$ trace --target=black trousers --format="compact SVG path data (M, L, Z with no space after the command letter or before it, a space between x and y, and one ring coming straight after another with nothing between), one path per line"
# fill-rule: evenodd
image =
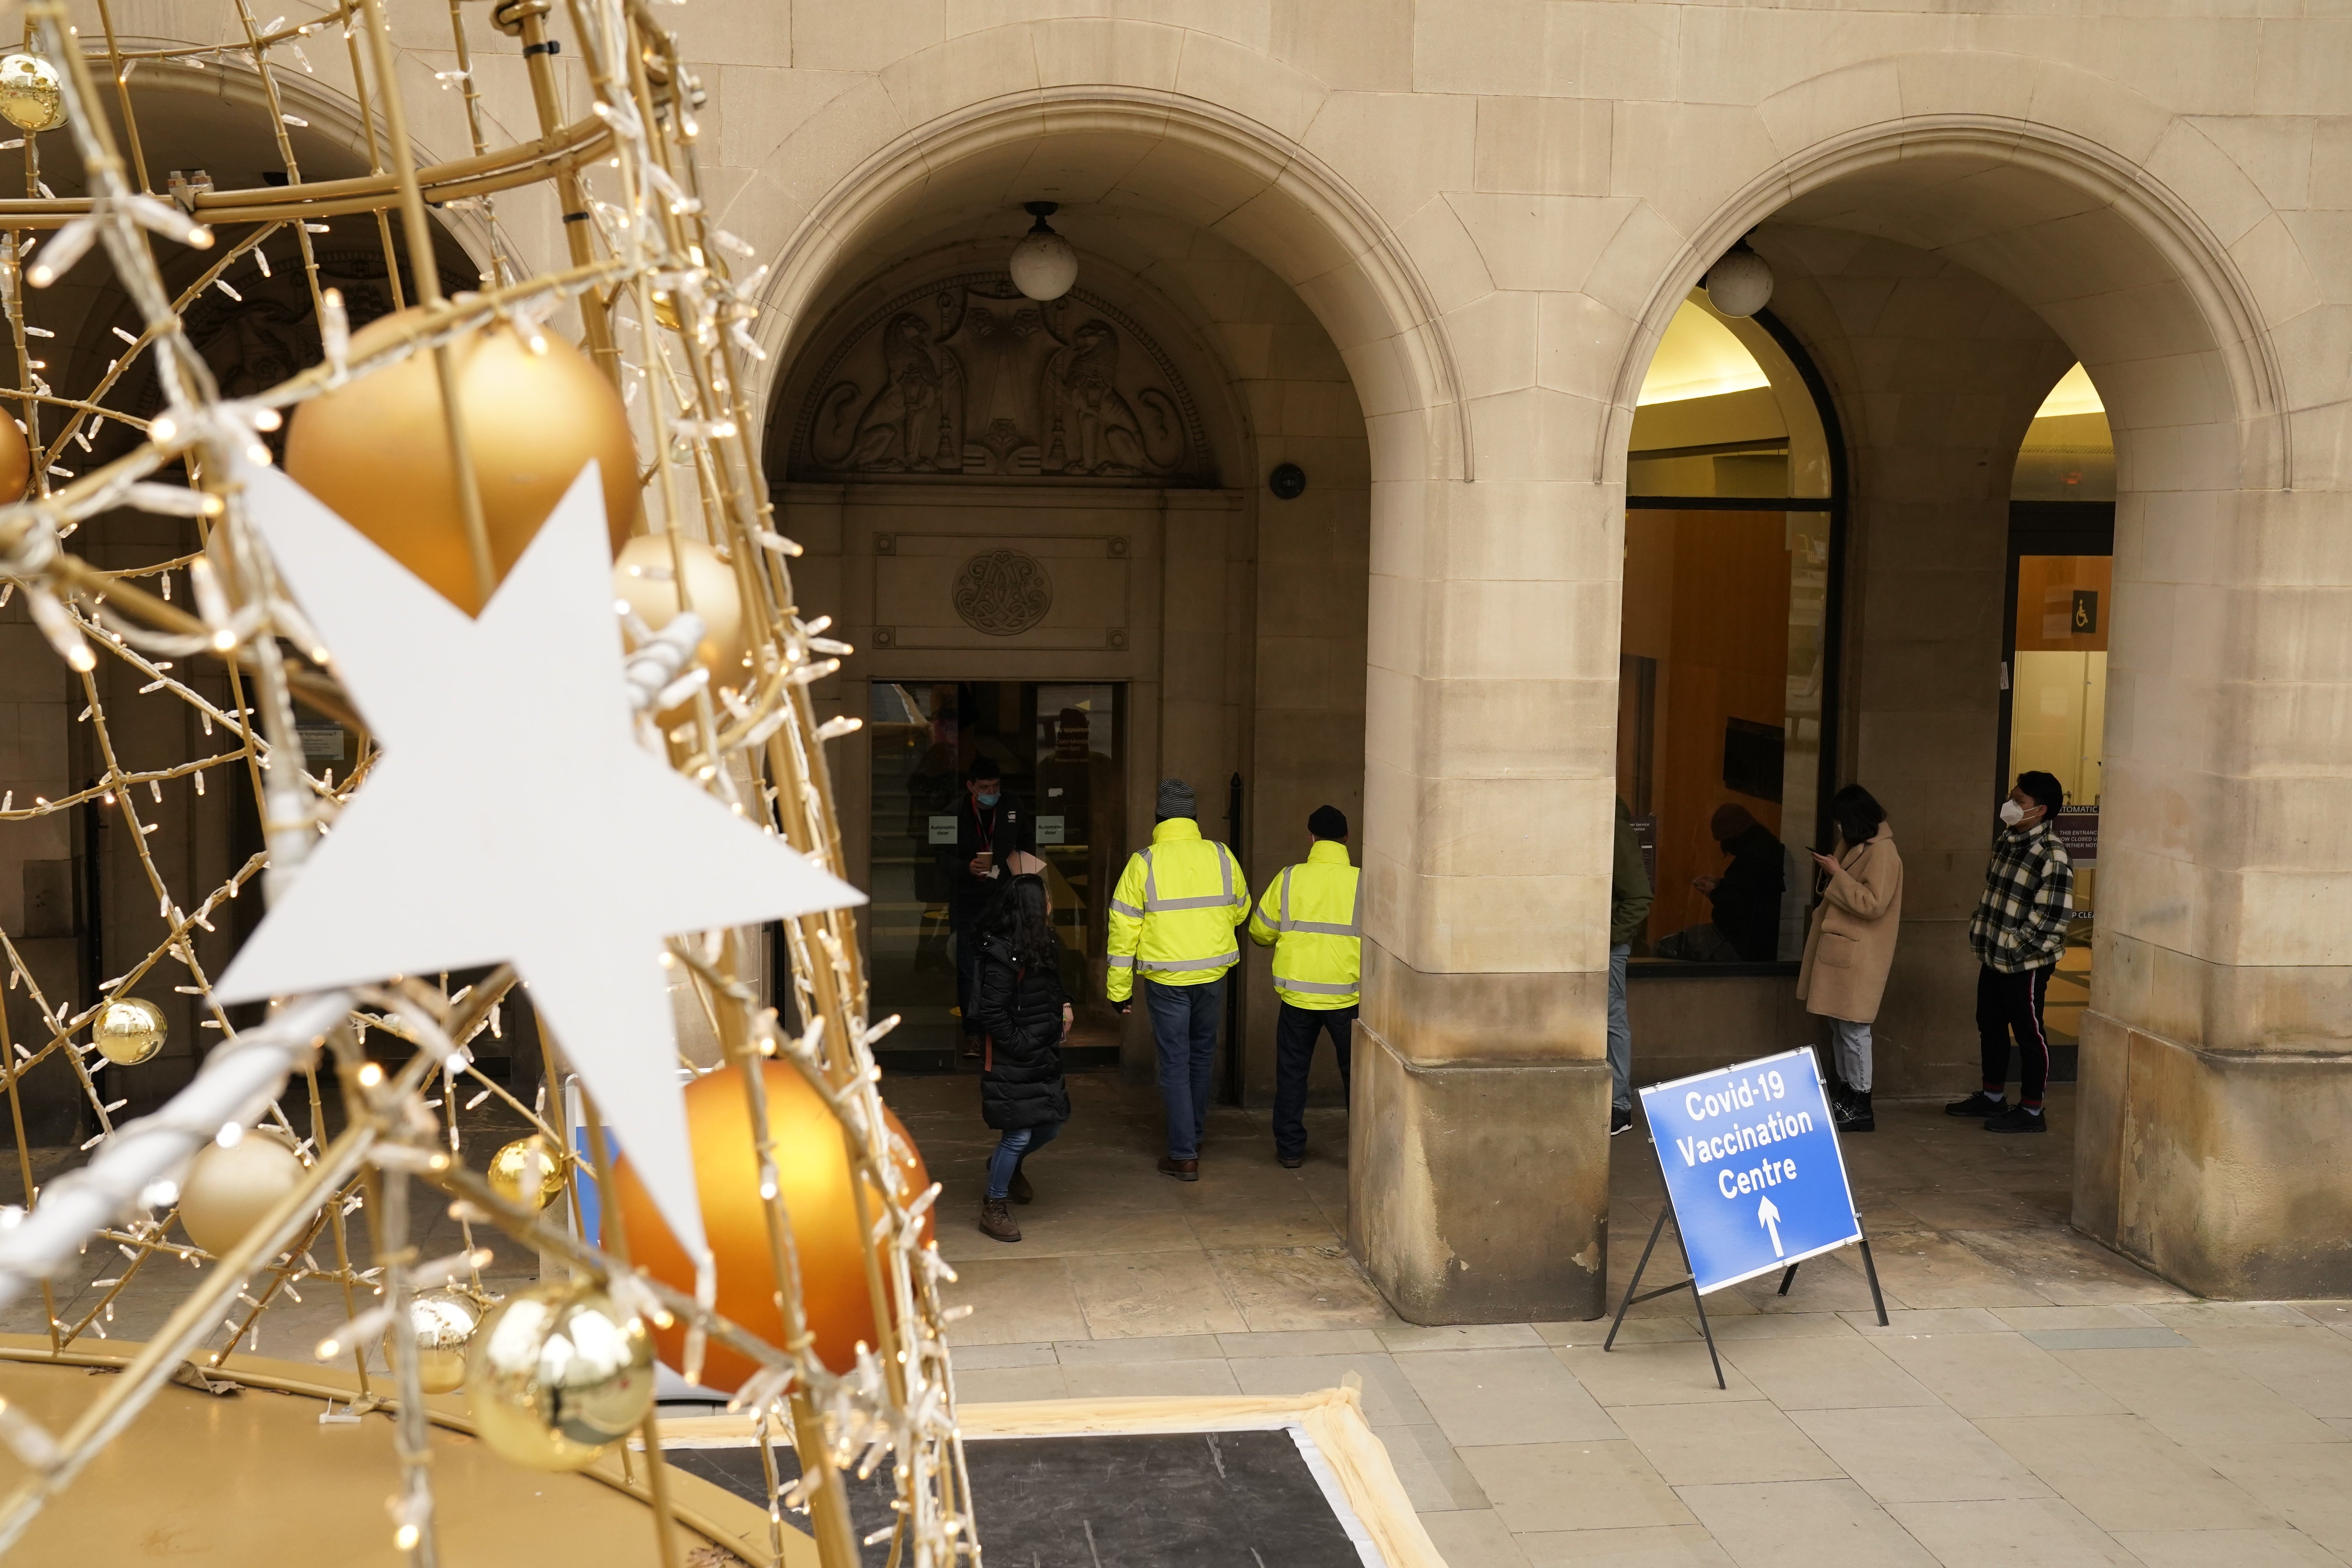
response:
M2050 1065L2050 1050L2043 1025L2044 999L2053 967L2047 966L2012 973L1980 965L1977 995L1976 1017L1979 1034L1983 1085L1991 1093L2005 1093L2011 1037L2015 1041L2021 1061L2021 1099L2039 1105L2044 1095Z
M1300 1008L1285 1002L1279 1005L1276 1030L1276 1090L1272 1118L1276 1153L1286 1156L1304 1154L1307 1140L1304 1118L1310 1068L1318 1035L1328 1032L1334 1047L1344 1088L1351 1088L1351 1035L1358 1006L1322 1010Z
M960 1011L961 1033L970 1040L978 1038L982 1032L973 1013L978 980L980 948L978 927L981 922L981 911L973 911L958 919L951 914L950 928L955 961L957 1005Z

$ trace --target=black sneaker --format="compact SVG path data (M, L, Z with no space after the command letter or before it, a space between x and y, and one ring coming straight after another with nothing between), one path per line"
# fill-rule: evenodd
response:
M1612 1137L1630 1130L1633 1125L1633 1115L1629 1107L1612 1107L1611 1115L1610 1132Z
M1983 1125L1988 1132L2016 1134L2040 1134L2047 1132L2047 1118L2042 1112L2021 1105L2005 1110L2001 1114L1988 1119Z
M1832 1121L1838 1131L1849 1132L1867 1132L1874 1131L1874 1116L1869 1092L1850 1090L1832 1106Z
M2001 1114L2008 1109L2005 1100L1980 1090L1965 1100L1946 1104L1945 1113L1955 1117L1987 1118Z

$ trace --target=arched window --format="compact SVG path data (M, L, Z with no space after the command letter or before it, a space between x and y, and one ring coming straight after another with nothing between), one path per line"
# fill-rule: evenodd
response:
M1825 761L1834 757L1836 548L1843 486L1843 449L1820 378L1788 332L1769 316L1723 318L1696 291L1674 317L1644 379L1629 451L1618 745L1618 793L1634 819L1655 893L1648 921L1632 942L1634 965L1654 972L1776 968L1801 955L1811 881L1803 855L1824 837Z

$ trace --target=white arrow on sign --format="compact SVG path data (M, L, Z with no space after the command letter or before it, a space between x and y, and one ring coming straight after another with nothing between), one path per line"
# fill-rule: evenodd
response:
M1782 1245L1778 1235L1777 1221L1780 1216L1780 1212L1768 1196L1760 1199L1758 1213L1759 1221L1768 1229L1776 1258L1784 1257Z

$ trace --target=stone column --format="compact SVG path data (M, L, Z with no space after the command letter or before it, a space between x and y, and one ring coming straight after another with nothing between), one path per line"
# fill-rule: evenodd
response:
M2227 1298L2341 1297L2352 1287L2352 814L2345 809L2352 743L2346 606L2352 566L2333 475L2307 492L2167 493L2163 432L2127 437L2118 418L2119 482L2130 491L2118 508L2116 637L2110 659L2100 924L2078 1099L2074 1224L2198 1293ZM2329 445L2343 451L2336 413Z
M1479 481L1374 484L1367 779L1365 1001L1358 1030L1350 1133L1350 1245L1401 1314L1426 1323L1591 1318L1603 1310L1611 1080L1605 1061L1606 911L1612 846L1615 680L1622 526L1613 494L1529 475L1540 441L1486 447Z

